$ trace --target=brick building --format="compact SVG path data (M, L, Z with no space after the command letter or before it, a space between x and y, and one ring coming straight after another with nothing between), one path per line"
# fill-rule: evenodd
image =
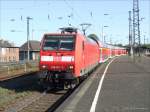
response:
M14 47L14 45L10 43L9 42L4 40L0 40L0 62L10 62L19 61L19 47Z

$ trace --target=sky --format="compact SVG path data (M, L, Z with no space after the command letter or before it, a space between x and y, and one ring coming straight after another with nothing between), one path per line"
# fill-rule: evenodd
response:
M69 26L69 24L79 29L79 32L83 33L82 32L80 24L85 23L89 23L92 25L87 28L86 35L94 33L102 40L102 34L105 35L107 44L108 43L116 44L120 43L124 45L129 43L128 42L129 28L129 24L128 20L129 16L128 11L133 9L133 0L0 0L0 39L9 40L7 41L13 42L16 46L20 46L27 41L27 18L28 16L33 19L29 21L30 23L30 40L37 40L41 41L43 34L49 32L49 33L60 32L59 28ZM143 44L145 35L145 43L150 43L150 0L139 0L140 18L145 18L140 21L141 41Z

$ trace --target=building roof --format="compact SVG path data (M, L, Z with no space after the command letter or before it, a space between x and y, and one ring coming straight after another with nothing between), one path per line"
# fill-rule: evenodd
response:
M9 48L12 47L10 48L14 47L14 45L8 41L1 39L0 40L0 47L3 48Z
M30 40L29 43L29 50L32 51L40 51L40 41L34 40ZM20 47L20 51L27 51L28 49L28 43L26 42Z

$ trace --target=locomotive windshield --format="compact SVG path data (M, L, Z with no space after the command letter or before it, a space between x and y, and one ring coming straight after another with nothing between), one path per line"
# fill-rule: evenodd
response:
M43 50L74 50L75 41L73 36L53 36L49 35L45 37L43 46Z

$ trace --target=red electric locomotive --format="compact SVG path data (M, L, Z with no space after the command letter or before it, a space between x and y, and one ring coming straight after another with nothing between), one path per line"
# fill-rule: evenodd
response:
M41 42L40 55L40 60L39 67L41 72L40 73L40 79L49 83L50 84L52 84L57 85L55 84L68 85L66 86L79 83L79 78L91 71L98 65L100 57L99 45L98 44L95 40L88 38L87 38L83 35L77 32L76 28L67 27L69 28L63 28L61 29L61 33L57 33L53 34L53 33L48 34L44 34L43 38Z

